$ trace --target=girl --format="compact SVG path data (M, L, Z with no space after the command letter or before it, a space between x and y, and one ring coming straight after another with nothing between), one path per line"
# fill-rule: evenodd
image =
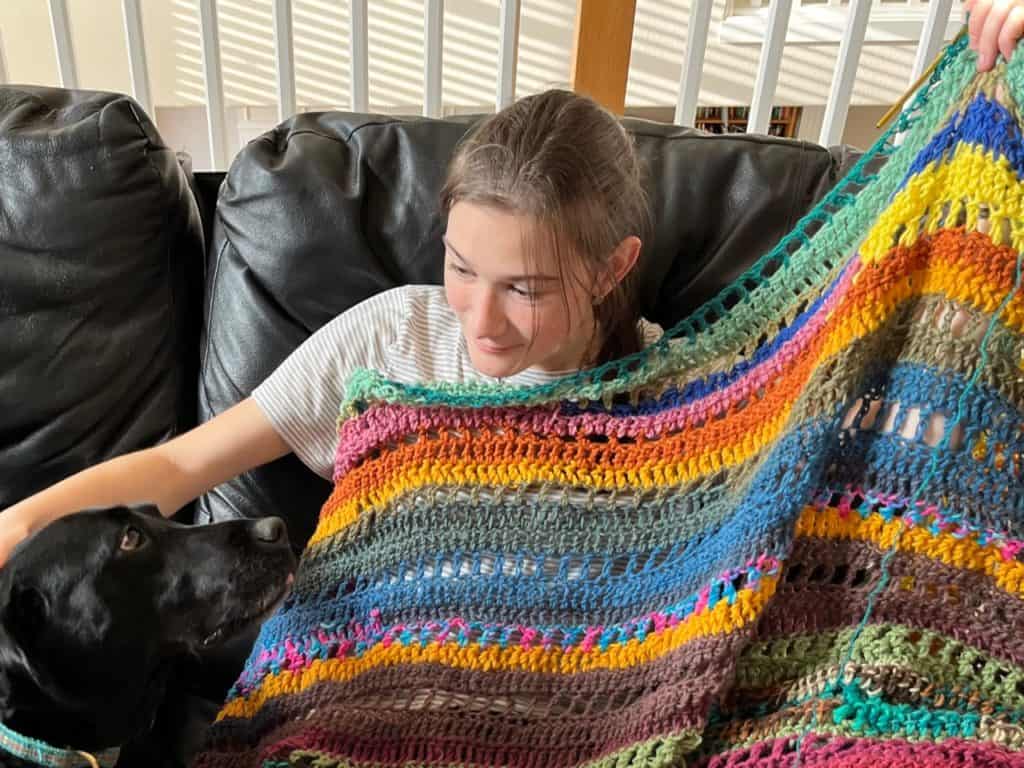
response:
M200 494L254 467L295 451L317 474L330 478L336 437L335 423L347 375L357 367L374 368L402 382L500 380L514 386L535 384L630 353L659 335L660 329L637 318L631 280L648 215L637 162L630 139L614 116L587 98L558 90L525 98L482 122L455 154L442 195L442 213L447 214L444 287L405 286L374 296L324 326L296 351L250 397L206 423L166 443L109 460L74 475L0 513L0 566L19 541L61 516L78 509L150 502L168 516ZM978 71L991 70L999 53L1008 59L1024 31L1024 0L968 0L970 47L978 52Z
M660 335L660 329L638 319L630 276L639 254L648 208L631 139L615 117L588 98L557 90L527 97L482 122L460 146L452 160L440 200L446 217L444 286L403 286L374 296L334 319L309 338L249 397L208 422L168 442L106 461L72 476L0 513L0 561L20 539L75 509L151 502L168 516L199 495L237 475L293 451L316 473L330 479L337 437L336 422L346 380L355 368L371 368L402 382L504 381L511 385L532 385L633 352Z

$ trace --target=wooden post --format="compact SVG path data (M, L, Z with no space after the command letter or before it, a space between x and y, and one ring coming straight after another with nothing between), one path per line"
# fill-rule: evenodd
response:
M577 0L574 47L571 65L570 83L573 90L591 97L616 114L623 115L633 32L636 0Z

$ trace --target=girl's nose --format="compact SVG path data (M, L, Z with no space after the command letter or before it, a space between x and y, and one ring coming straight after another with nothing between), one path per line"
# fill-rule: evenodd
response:
M486 338L498 338L505 332L506 320L498 299L493 290L488 289L481 292L476 298L474 309L474 315L475 321L473 331L477 337Z

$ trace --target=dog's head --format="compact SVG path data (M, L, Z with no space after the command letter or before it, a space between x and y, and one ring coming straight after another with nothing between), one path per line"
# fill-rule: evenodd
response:
M58 520L18 547L0 573L0 719L24 734L81 749L97 749L118 745L149 725L160 699L172 659L217 644L265 619L287 593L295 563L283 522L276 518L234 521L206 526L185 526L163 519L153 507L117 508L81 512Z

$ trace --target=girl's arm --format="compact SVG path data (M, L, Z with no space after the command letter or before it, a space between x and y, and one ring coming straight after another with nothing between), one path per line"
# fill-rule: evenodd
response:
M206 491L250 469L283 456L291 450L274 429L251 396L207 422L163 444L117 457L83 470L0 512L0 567L17 543L61 516L83 509L147 503L155 504L164 516L168 516Z

